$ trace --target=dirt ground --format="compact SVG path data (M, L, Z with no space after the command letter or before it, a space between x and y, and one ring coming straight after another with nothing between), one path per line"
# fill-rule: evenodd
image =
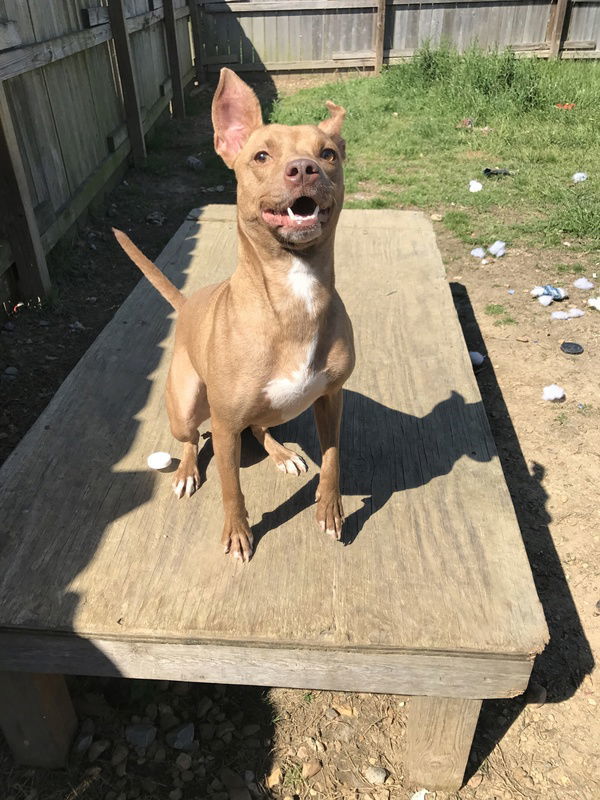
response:
M527 697L484 703L464 787L457 795L431 794L426 798L592 800L600 797L600 690L594 674L594 653L600 652L600 365L600 314L584 305L590 293L572 288L575 273L557 274L557 264L585 264L587 278L600 271L600 257L573 255L566 244L561 251L531 252L510 248L504 257L482 266L439 222L433 222L469 350L487 355L476 374L551 632L551 643L536 662ZM258 797L387 800L410 798L417 789L403 775L404 717L411 698L110 679L74 678L69 681L81 724L67 771L52 772L16 767L0 742L0 799L5 800L130 800L247 800ZM4 460L48 402L56 389L138 280L136 272L114 245L109 229L113 223L125 228L152 258L159 253L192 207L209 202L233 202L235 189L228 175L217 182L186 166L186 158L209 146L208 119L201 114L183 123L169 122L157 169L132 170L75 239L54 254L51 265L57 289L51 303L39 308L19 308L0 324L0 460ZM532 285L547 283L570 288L570 300L545 309L529 295ZM558 405L541 400L543 386L557 382L566 390L566 400ZM550 320L551 311L572 304L587 311L579 320ZM583 344L583 355L565 355L559 348L564 339ZM382 784L372 783L369 767L383 767ZM183 749L174 748L174 733L181 736Z

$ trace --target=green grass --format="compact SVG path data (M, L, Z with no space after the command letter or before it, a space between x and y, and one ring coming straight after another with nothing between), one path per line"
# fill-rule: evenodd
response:
M485 308L485 313L491 316L496 316L501 315L506 313L506 310L504 306L500 304L488 304Z
M536 247L557 246L567 238L575 251L600 246L600 149L597 145L600 122L600 63L516 58L509 52L486 54L474 48L462 56L446 46L435 51L425 46L411 62L389 68L378 78L358 78L304 90L277 102L271 120L295 125L325 117L324 101L329 98L345 106L348 112L344 130L347 143L346 187L349 207L415 207L444 214L444 224L462 240L472 245L486 245L499 238L513 244ZM508 177L488 179L481 174L484 167L506 166L513 174ZM468 192L469 179L479 179L485 187L480 193ZM589 174L588 180L574 186L570 177L578 170ZM554 103L576 102L573 111L558 110ZM465 117L473 121L473 130L458 126ZM492 128L487 134L477 128Z

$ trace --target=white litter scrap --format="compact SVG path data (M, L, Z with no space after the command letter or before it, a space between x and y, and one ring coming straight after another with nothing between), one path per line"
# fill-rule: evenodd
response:
M478 247L471 250L471 255L476 258L482 259L484 258L486 253L485 249L481 247Z
M553 299L551 296L547 295L540 295L542 296L538 296L538 301L541 305L546 307L553 303Z
M568 311L556 311L551 313L551 319L564 320L576 318L583 316L585 312L577 308L572 308Z
M500 240L496 240L488 249L489 253L497 258L501 257L505 254L506 250L506 243Z
M582 290L586 290L593 289L595 285L593 282L584 277L574 280L573 285L574 287Z
M543 392L542 396L543 400L554 402L558 402L564 399L566 395L565 390L561 387L555 384L551 384L543 388Z
M410 800L425 800L426 796L427 795L431 795L435 794L429 791L425 789L421 789L415 793L411 796Z
M475 366L479 366L483 363L485 359L485 355L482 354L476 351L469 351L469 355L472 363Z
M469 183L469 191L474 193L482 190L483 186L480 182L475 180L471 180Z
M170 454L166 452L159 451L151 454L147 459L147 463L149 468L156 470L163 469L171 465L172 459Z
M588 178L588 174L584 172L578 172L574 174L573 173L572 179L574 183L584 182Z
M593 298L589 298L587 302L588 306L589 306L596 309L596 310L600 311L600 296Z

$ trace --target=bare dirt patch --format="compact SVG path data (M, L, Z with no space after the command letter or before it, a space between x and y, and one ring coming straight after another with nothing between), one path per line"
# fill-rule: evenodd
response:
M592 800L600 796L598 690L592 654L600 650L600 513L597 500L600 468L600 314L584 306L589 293L572 288L573 265L581 265L588 278L599 265L594 254L574 255L568 250L534 252L516 248L485 266L468 255L468 248L435 222L436 232L468 347L487 356L477 376L551 633L551 643L536 663L529 697L485 703L468 769L468 784L456 795L428 795L429 800L456 797L478 800ZM70 682L82 726L67 771L51 772L15 767L4 745L0 745L0 796L6 800L135 800L247 800L251 797L386 800L410 797L419 787L411 786L403 772L404 712L411 698L371 695L209 686L75 677ZM184 163L209 133L208 117L196 116L184 123L169 123L165 145L146 171L131 170L106 203L105 213L91 220L77 239L53 256L56 297L42 309L22 309L1 324L0 366L2 397L0 457L8 455L139 278L115 245L108 228L114 224L124 227L151 257L157 256L192 207L215 200L234 201L231 177L210 180ZM546 310L528 295L532 285L549 283L570 288L571 298ZM145 747L128 740L127 727L133 723L155 729L154 740ZM542 386L556 382L567 390L564 404L542 402ZM550 320L551 311L572 304L587 311L584 317L569 321ZM190 742L182 751L170 746L168 733L193 723ZM565 338L584 345L583 355L567 357L559 348ZM165 216L160 225L146 220L153 211ZM501 313L488 313L491 306L503 308Z

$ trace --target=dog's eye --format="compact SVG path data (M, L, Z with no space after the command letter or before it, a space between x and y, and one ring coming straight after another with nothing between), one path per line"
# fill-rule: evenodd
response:
M259 152L255 154L254 159L256 162L261 163L265 163L269 157L269 154L265 151L259 151Z
M336 160L337 156L336 152L330 148L325 148L321 153L321 158L327 161L332 162Z

